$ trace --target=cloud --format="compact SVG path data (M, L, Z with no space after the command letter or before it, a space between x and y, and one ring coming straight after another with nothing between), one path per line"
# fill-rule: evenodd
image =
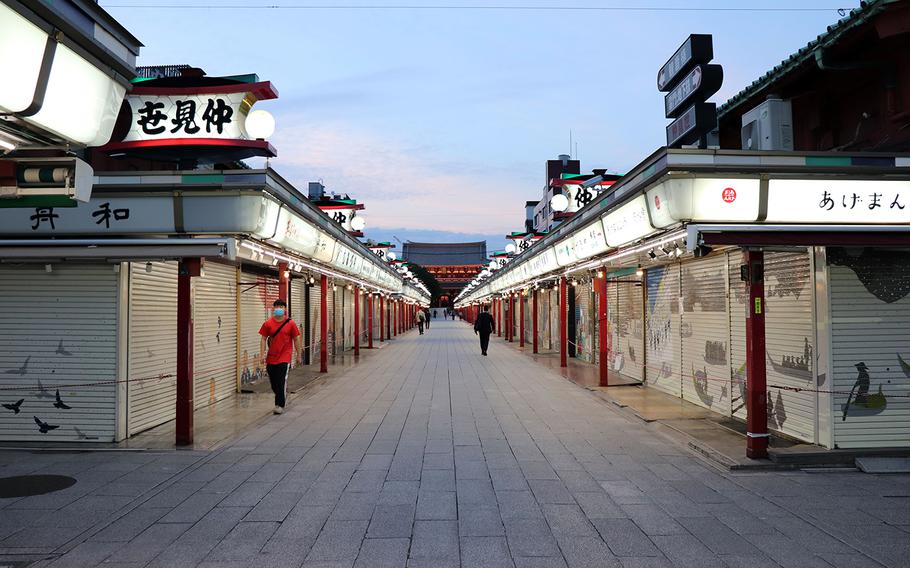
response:
M527 187L519 181L511 181L507 175L483 176L479 167L456 167L428 152L417 153L409 150L420 145L401 140L391 134L380 134L342 121L314 123L306 116L284 116L273 140L280 156L271 163L279 172L303 191L308 181L322 179L329 190L350 195L366 206L364 213L370 227L440 230L463 233L502 234L522 227Z

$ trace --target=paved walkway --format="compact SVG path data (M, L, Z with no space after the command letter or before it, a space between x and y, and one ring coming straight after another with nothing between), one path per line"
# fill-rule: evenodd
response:
M755 566L819 567L908 566L910 555L910 476L873 476L855 472L723 473L582 389L494 340L488 357L480 357L474 336L463 322L435 321L428 335L407 334L343 375L310 385L283 416L270 417L218 451L52 453L0 453L0 476L34 473L67 474L79 479L71 489L34 498L0 500L0 560L44 557L39 566L162 567L447 567L451 566L532 567L726 567Z

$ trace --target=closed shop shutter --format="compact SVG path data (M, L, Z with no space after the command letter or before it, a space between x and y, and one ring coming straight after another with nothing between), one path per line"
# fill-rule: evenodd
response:
M576 358L589 362L594 362L593 338L594 328L593 324L592 299L592 286L590 282L586 282L575 286L576 300L575 307L576 335L575 339L576 345Z
M128 403L128 434L132 435L175 418L176 393L177 265L175 261L150 263L151 271L147 271L147 263L130 263L130 281L129 342L128 365L130 378L142 378L147 380L129 382L127 391ZM159 380L150 378L157 376L167 377Z
M746 351L745 330L746 308L747 299L746 284L740 279L740 268L743 262L741 251L737 250L728 253L729 306L730 330L730 363L731 375L730 400L731 408L730 413L735 417L746 420Z
M907 339L907 331L910 327L910 296L905 296L910 280L910 265L907 253L868 249L861 255L848 255L841 249L828 249L831 318L833 382L818 380L821 389L835 390L833 409L834 441L838 448L910 447L910 388L910 346ZM860 281L857 272L863 275L864 281Z
M524 327L525 331L525 341L528 345L533 343L533 327L532 323L533 309L530 293L524 297L523 295L522 300L524 303L524 316L525 323Z
M49 274L43 265L0 266L0 362L0 387L5 389L2 394L3 404L14 404L23 398L18 414L3 408L0 414L0 439L19 441L113 441L115 436L116 385L74 386L113 380L117 377L117 318L118 276L109 264L54 263ZM42 434L33 418L58 427ZM60 409L53 407L58 388L62 400L70 409Z
M337 294L338 296L337 288L334 284L330 282L327 288L327 311L328 315L327 319L328 325L328 353L332 355L336 354L336 332L339 328L336 322L336 316L339 312L336 308Z
M278 297L278 283L277 278L264 276L242 271L240 287L241 308L240 312L241 378L241 386L257 382L265 377L265 370L260 363L260 339L259 330L264 321L271 316L271 305Z
M560 315L559 292L558 286L550 291L550 315L551 337L550 341L552 350L558 353L561 349L560 342Z
M608 282L608 321L610 321L608 347L611 356L610 367L611 372L618 373L626 378L639 382L644 380L644 323L642 286L633 282L637 277L633 273L620 276Z
M729 318L727 302L727 257L723 253L715 256L684 263L680 266L682 305L680 332L682 364L682 392L685 400L728 415L730 404Z
M548 291L544 289L537 289L538 303L538 323L539 345L539 350L548 350L552 349L550 342L551 331L549 314L550 306L550 295Z
M193 279L194 291L194 404L197 409L233 395L236 391L237 369L237 269L231 265L208 262L205 266L204 276Z
M679 292L680 274L679 265L673 265L649 269L646 273L647 299L646 338L647 367L645 377L647 385L676 396L681 396L681 381Z
M291 304L291 316L298 325L301 335L302 345L305 353L309 344L307 340L312 341L311 335L309 337L308 320L306 310L306 284L307 280L304 278L296 278L291 280L290 288ZM312 351L310 355L312 359Z
M309 286L310 304L310 335L311 357L311 364L316 365L320 365L321 335L320 327L321 317L321 287L317 284Z
M792 253L766 252L765 256L766 336L766 377L769 385L814 389L814 288L812 284L809 252ZM769 388L768 415L769 428L808 442L815 442L816 406L816 393L811 390L799 392Z

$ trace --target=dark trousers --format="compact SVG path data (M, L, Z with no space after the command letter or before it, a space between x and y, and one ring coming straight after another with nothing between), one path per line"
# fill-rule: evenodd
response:
M486 353L488 349L490 336L490 332L479 332L480 342L481 349L482 353Z
M281 363L277 364L267 364L267 370L272 390L275 396L275 405L281 407L286 406L287 386L287 377L289 370L289 363Z
M430 322L429 318L428 318L425 323L427 331L430 327Z
M422 321L418 321L418 325L419 333L422 334L424 333L424 322Z

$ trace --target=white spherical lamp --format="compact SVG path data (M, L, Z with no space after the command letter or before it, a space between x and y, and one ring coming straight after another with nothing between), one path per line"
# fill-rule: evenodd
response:
M365 218L362 216L358 215L353 217L351 221L351 226L354 231L362 231L366 225Z
M550 204L553 210L557 212L563 212L567 210L569 205L569 201L568 197L564 194L556 194L550 199Z
M397 258L397 256L395 252L393 252L391 251L387 253L387 256L389 260L396 260Z
M245 129L250 139L265 139L271 137L275 130L275 119L268 111L256 109L248 113L245 122Z
M514 253L517 249L514 243L510 243L506 245L505 250L506 252L510 254Z

